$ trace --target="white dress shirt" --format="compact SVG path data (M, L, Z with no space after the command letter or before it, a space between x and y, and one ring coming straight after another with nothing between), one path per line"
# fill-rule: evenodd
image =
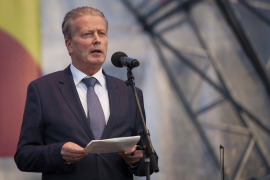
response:
M98 97L102 107L104 113L106 124L107 124L110 114L109 101L108 92L106 83L106 79L102 72L102 67L97 73L90 77L95 77L98 81L94 87L94 90ZM71 62L70 68L73 78L76 88L82 104L84 110L87 117L87 111L88 113L87 106L87 89L86 85L82 82L82 79L89 77L85 74L72 65L72 63Z

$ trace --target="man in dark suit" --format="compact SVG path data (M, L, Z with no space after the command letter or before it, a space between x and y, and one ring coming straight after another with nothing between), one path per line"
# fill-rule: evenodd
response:
M136 151L134 157L129 154L136 149L136 145L131 150L115 153L93 154L88 153L83 149L92 139L104 139L137 135L139 129L143 129L143 127L137 107L130 87L127 87L123 81L108 75L102 70L102 65L106 58L108 41L107 36L108 24L102 12L96 9L88 7L81 7L68 12L65 17L62 26L66 47L71 57L72 63L65 70L53 73L42 77L30 83L28 87L26 103L20 137L15 157L15 161L19 169L23 171L34 172L42 172L42 179L67 179L71 180L96 179L104 180L113 179L133 179L133 174L141 176L145 174L144 170L143 153L140 149ZM96 82L94 86L95 95L98 99L99 108L95 109L94 114L101 110L103 112L100 116L104 124L104 128L101 133L101 137L97 138L92 124L93 119L89 109L88 98L88 88L83 81L88 78L94 78ZM139 99L144 113L142 90L137 89Z

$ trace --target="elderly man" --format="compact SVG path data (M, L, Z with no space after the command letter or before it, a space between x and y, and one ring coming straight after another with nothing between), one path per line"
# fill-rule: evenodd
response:
M102 65L106 59L108 40L107 35L108 25L107 21L102 12L96 9L88 7L81 7L68 12L65 17L62 26L66 47L71 57L72 63L65 70L53 73L42 77L30 83L28 87L26 103L20 137L15 157L15 161L19 169L23 171L38 172L42 172L42 179L67 179L71 180L96 179L102 180L133 179L133 174L138 175L144 175L143 151L139 150L135 151L135 155L131 156L129 153L135 150L136 146L127 151L115 153L93 154L88 153L83 149L92 139L104 139L137 135L139 129L143 128L138 110L130 87L127 87L123 81L107 75L102 69ZM143 103L142 91L137 89L141 105L144 112Z

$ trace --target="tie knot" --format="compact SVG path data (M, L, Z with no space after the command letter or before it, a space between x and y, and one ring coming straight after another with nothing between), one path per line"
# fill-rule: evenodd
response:
M94 87L97 82L97 79L93 77L89 78L85 78L82 80L85 84L87 87L88 88L92 86Z

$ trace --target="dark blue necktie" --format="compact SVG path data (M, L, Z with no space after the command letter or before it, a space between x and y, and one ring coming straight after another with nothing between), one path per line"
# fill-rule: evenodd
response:
M94 87L97 82L97 79L93 77L89 78L86 78L82 80L84 82L88 89L87 90L87 100L88 116L88 120L89 118L91 128L96 140L100 140L105 127L106 126L104 113L100 102L94 90Z

